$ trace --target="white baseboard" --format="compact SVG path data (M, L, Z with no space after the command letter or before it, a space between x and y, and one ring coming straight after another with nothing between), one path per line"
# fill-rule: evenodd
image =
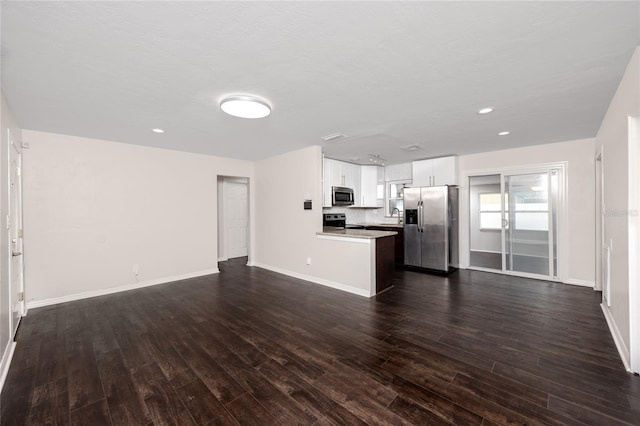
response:
M625 368L628 372L632 372L630 364L630 353L624 342L622 336L608 307L601 303L601 307L613 338Z
M563 281L564 284L580 286L595 288L595 282L591 281L575 279L570 278Z
M227 261L230 259L227 257L220 257L219 259L218 257L218 262L222 262Z
M255 266L285 275L311 282L354 294L361 296L368 297L368 298L374 296L369 291L351 286L343 284L317 277L303 274L264 264L257 262L253 262L251 266Z
M8 343L4 350L4 351L0 365L0 392L2 391L9 369L15 350L16 342L11 339Z
M192 278L219 273L219 268L213 268L207 270L167 277L114 287L73 294L59 297L39 300L32 300L27 303L27 309L37 308L57 304L94 297L106 295L136 289Z

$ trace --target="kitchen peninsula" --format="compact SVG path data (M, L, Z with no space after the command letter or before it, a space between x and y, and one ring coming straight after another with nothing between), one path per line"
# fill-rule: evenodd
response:
M372 296L381 292L389 288L393 285L393 278L395 270L394 250L395 238L398 232L390 231L367 230L359 229L325 229L321 232L317 232L317 237L320 239L340 241L346 244L368 244L370 248L371 260L370 264L369 285L369 294Z

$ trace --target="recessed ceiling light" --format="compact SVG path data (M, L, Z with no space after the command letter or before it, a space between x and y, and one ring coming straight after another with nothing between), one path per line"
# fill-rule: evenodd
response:
M508 131L502 131L497 134L500 136L505 136L510 134L510 132Z
M220 108L226 113L233 116L243 118L262 118L268 116L271 111L270 105L265 101L254 96L242 95L235 95L224 98L220 103Z
M155 133L160 133L158 134L164 133L164 130L159 128L154 128L151 130Z
M494 111L494 108L492 107L487 107L480 109L477 113L482 115L490 113Z

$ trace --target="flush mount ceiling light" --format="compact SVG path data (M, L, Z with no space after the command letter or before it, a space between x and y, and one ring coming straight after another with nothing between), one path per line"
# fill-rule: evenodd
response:
M494 108L492 107L486 107L476 111L478 112L476 113L481 115L490 113L494 111Z
M164 133L164 130L159 128L154 128L153 127L152 132L160 134Z
M220 108L226 113L233 116L243 118L262 118L268 116L271 111L270 105L265 101L254 96L242 95L235 95L224 98L220 103Z
M497 134L500 136L505 136L510 134L510 132L508 131L502 131Z

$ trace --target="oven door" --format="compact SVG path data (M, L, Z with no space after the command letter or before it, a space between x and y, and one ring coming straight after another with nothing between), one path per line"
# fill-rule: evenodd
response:
M354 204L354 193L353 189L344 187L338 187L334 186L332 189L332 206L349 206Z

